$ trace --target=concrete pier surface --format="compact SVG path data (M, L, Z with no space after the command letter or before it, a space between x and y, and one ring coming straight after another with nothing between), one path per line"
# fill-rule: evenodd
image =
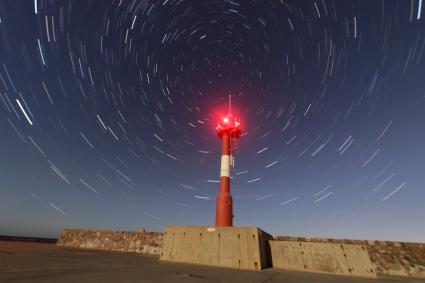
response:
M281 282L296 282L337 283L341 282L352 283L362 282L391 283L402 282L417 283L421 282L425 283L425 279L420 279L401 277L391 277L372 279L298 272L289 272L267 269L260 272L239 270L159 261L158 257L142 255L131 253L123 253L88 250L82 250L60 247L51 244L5 241L0 241L0 282L15 282L19 283L28 282L36 283L41 282L99 282L106 283L118 282L122 283L131 282L147 282L151 283L158 282L233 282L237 283L262 282L272 283Z

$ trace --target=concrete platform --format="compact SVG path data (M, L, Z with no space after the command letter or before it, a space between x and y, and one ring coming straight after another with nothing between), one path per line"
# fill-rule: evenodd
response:
M61 247L50 244L11 242L0 242L0 282L5 283L66 283L70 282L89 283L97 282L108 283L118 282L123 283L147 283L178 282L201 283L219 282L234 283L257 283L264 282L271 283L286 282L290 283L301 282L330 283L393 283L403 282L410 283L425 283L425 280L397 277L374 279L336 276L321 274L294 272L285 272L269 269L259 272L238 270L197 265L182 264L159 261L157 257L136 254L83 250Z
M164 241L160 259L163 260L223 267L250 270L260 270L265 268L271 266L269 253L267 247L267 241L273 237L256 227L216 227L194 226L167 226L164 235Z
M269 241L270 244L273 267L286 270L326 273L373 278L377 277L375 270L368 253L367 248L361 245L347 244L322 243L289 241Z

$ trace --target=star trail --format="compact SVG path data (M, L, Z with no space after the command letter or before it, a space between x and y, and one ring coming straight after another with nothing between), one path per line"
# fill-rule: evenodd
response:
M242 133L231 174L235 225L259 226L271 233L289 235L424 241L425 189L425 29L422 0L377 1L191 0L29 0L21 1L5 0L0 2L0 234L55 236L65 227L162 230L167 225L214 225L215 196L219 190L220 140L214 131L219 114L226 110L229 94L232 98L232 110L241 118Z

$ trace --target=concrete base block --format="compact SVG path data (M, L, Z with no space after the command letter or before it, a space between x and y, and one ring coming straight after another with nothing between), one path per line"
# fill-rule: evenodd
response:
M250 270L260 270L271 265L268 246L268 241L273 237L256 227L214 227L192 226L167 226L164 236L164 241L160 258L162 260L225 267Z
M376 278L377 276L366 247L361 245L345 244L322 243L287 241L269 241L271 250L271 255L274 268L286 270L313 272L346 275L363 277Z

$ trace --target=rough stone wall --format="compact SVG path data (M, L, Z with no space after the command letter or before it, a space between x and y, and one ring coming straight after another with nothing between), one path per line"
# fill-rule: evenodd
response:
M291 237L287 236L276 236L276 240L291 241L322 242L344 244L360 244L366 246L373 264L377 273L391 275L400 276L425 277L425 243L419 243L396 242L384 241L357 240L337 239L315 238Z
M69 247L95 249L124 252L131 252L154 255L160 255L163 241L163 233L153 232L120 231L98 230L65 229L61 234L56 245Z

